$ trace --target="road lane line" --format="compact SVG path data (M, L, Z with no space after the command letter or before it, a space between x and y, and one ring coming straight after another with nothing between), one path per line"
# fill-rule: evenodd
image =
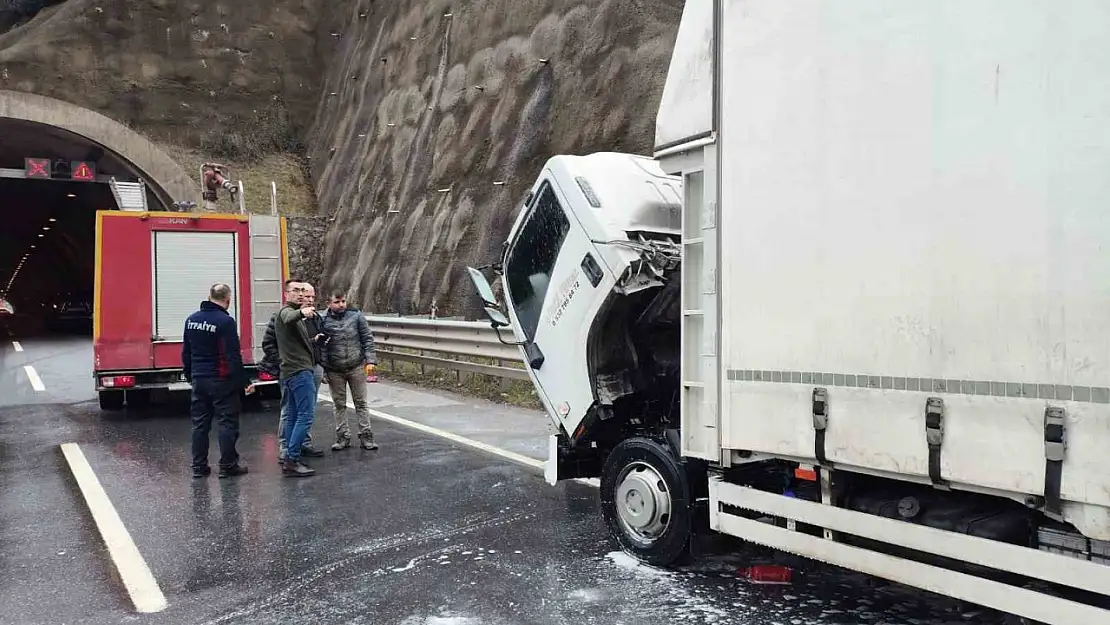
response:
M19 341L12 341L12 344L14 348L15 352L21 352L23 351L23 347L21 345Z
M542 471L546 465L544 461L526 456L437 428L377 410L372 408L367 411L373 416L379 419L423 432L501 457L522 465ZM577 478L573 481L599 488L599 481L595 478ZM318 399L330 403L335 403L331 397L323 393L318 393ZM354 409L353 401L348 397L347 404L349 408Z
M45 390L45 387L40 377L32 365L26 365L23 367L30 383L34 390L40 392Z
M119 574L136 609L142 613L160 612L167 607L167 601L158 584L80 448L76 443L65 443L60 446Z

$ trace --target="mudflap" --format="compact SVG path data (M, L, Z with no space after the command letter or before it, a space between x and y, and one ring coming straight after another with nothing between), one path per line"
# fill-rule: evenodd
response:
M709 531L708 465L705 461L697 458L683 457L681 449L681 437L680 430L676 428L664 429L664 439L668 447L684 470L689 483L690 495L691 532L694 537L712 535L716 534Z
M545 481L552 486L556 485L559 480L559 448L558 435L552 433L548 438L548 459L545 461L544 472Z

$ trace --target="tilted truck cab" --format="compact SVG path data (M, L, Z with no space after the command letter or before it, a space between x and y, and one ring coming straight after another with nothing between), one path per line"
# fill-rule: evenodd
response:
M664 288L676 274L682 186L678 178L664 175L653 160L633 155L603 153L583 157L561 156L548 161L514 227L502 259L503 285L512 323L529 362L529 370L547 410L558 417L562 443L568 449L584 445L618 412L622 415L649 410L668 410L677 401L677 346L663 338L668 331L676 338L674 323L667 320L667 308L675 305L674 290ZM568 360L589 366L567 367Z
M262 358L261 342L270 316L282 305L284 280L288 274L284 218L269 215L107 210L97 212L94 301L94 382L103 410L120 410L125 402L136 405L147 402L153 389L180 390L190 388L183 375L181 352L185 318L197 310L214 283L221 282L232 286L232 306L229 313L239 325L241 356L255 385L273 384L273 380L260 380L257 365Z
M1104 249L1110 245L1105 172L1110 166L1110 80L1101 68L1110 61L1110 6L1093 0L1057 5L1003 2L778 3L767 0L686 2L658 115L654 159L609 153L553 157L544 165L497 261L506 316L480 270L469 270L493 327L510 329L557 433L551 440L548 480L598 476L602 511L611 535L624 549L648 563L667 565L686 555L693 531L711 530L1000 610L1022 621L1069 625L1110 622L1110 482L1104 462L1110 443L1110 306Z

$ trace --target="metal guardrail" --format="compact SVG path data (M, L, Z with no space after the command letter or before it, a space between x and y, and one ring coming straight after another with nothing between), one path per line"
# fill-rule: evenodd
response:
M523 368L504 366L504 363L523 364L519 348L501 343L492 327L486 322L419 318L378 315L365 315L373 333L379 358L412 362L437 367L510 379L529 380L528 374ZM458 357L471 357L493 361L492 363L472 362ZM502 329L505 340L513 340L512 328ZM427 351L437 355L425 355Z

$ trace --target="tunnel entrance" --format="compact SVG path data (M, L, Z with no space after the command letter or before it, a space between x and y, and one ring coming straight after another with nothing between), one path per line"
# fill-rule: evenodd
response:
M0 210L4 211L0 233L0 298L8 301L15 312L5 320L10 329L26 334L45 332L74 332L91 335L97 210L118 208L109 181L135 182L142 178L141 172L125 158L81 135L50 125L9 118L0 118ZM152 209L165 209L158 193L148 186L147 206Z

